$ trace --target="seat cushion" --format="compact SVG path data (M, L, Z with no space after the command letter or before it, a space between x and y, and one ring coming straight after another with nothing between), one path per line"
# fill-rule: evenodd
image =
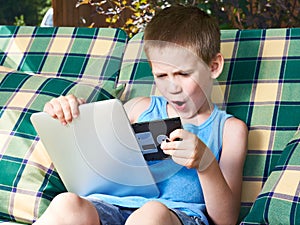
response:
M92 84L81 81L73 81L62 78L52 78L24 73L25 72L11 72L9 73L0 73L0 169L0 220L7 221L14 221L27 223L31 223L39 217L45 210L54 196L66 190L62 182L30 121L30 116L36 112L42 111L46 102L55 97L62 95L73 94L79 97L85 98L89 102L114 98L119 94L115 87L114 82L105 82Z

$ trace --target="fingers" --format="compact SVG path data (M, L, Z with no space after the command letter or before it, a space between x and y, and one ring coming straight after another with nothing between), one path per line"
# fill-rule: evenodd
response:
M161 147L163 149L164 153L172 156L173 161L174 161L179 164L182 165L189 167L194 158L195 149L194 140L192 141L194 135L189 132L182 129L177 129L171 133L169 138L170 142L166 142L166 141L162 142ZM192 135L189 138L188 135Z
M81 98L77 98L73 95L70 95L66 96L62 96L53 99L45 105L44 110L46 112L51 116L56 119L57 119L64 125L68 124L66 123L71 123L73 119L78 117L79 115L79 105L84 104L85 100Z
M79 104L79 105L87 103L85 102L87 101L83 98L78 98L77 100Z
M169 138L171 141L175 141L177 139L181 140L186 139L189 133L188 131L181 129L178 129L174 130L174 131L170 133Z
M47 102L44 107L43 111L49 114L51 117L55 118L55 114L51 103L49 102Z
M191 168L193 167L193 162L196 161L196 160L194 156L194 151L190 149L193 149L191 148L185 148L188 146L181 144L184 142L182 141L175 141L176 142L167 143L173 146L171 148L169 145L168 150L165 150L164 148L164 153L171 156L172 160L178 164L181 165ZM181 142L182 143L179 143L177 142Z
M202 160L203 154L206 150L210 152L211 152L207 147L196 135L191 133L188 131L181 129L177 129L170 134L170 142L168 142L164 141L161 146L165 154L171 155L173 160L174 161L179 164L185 166L189 168L198 168ZM179 138L182 141L178 141Z
M194 136L194 135L189 132L182 129L176 129L175 131L171 132L171 134L169 136L168 142L164 141L165 142L162 142L161 148L164 150L178 150L182 149L191 148L190 143L188 140L192 138L187 136L191 135Z
M53 107L55 114L56 118L63 124L65 125L68 123L72 122L71 108L69 104L67 99L63 97L59 97L59 98L51 100L50 102L53 106Z
M65 97L67 101L64 101L65 107L63 108L69 110L67 111L63 111L69 116L65 119L68 121L73 119L71 118L77 118L79 115L79 99L72 95L69 95Z
M195 145L189 141L171 141L173 142L163 143L162 144L161 148L163 149L164 153L172 156L173 160L176 158L187 159L193 159L195 154Z

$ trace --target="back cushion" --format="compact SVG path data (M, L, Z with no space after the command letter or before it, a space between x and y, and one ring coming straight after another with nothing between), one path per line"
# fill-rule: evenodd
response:
M224 100L227 111L231 113L245 121L249 127L249 136L248 153L244 169L244 175L241 218L247 214L249 209L268 177L271 170L275 167L280 156L285 146L293 136L298 127L300 120L299 114L300 110L299 98L300 94L299 90L300 88L299 75L297 71L300 67L299 43L300 29L271 29L267 30L252 30L238 31L234 33L227 31L222 33L222 50L225 56L225 65L224 72L219 80L219 84L224 87Z
M271 170L275 166L282 151L297 129L300 121L300 91L300 80L299 76L300 64L299 44L300 28L288 29L250 30L239 31L235 30L221 30L221 51L225 59L225 63L223 72L214 85L213 98L218 105L237 117L245 121L249 128L249 134L248 155L245 163L243 183L242 205L240 219L246 215L267 178ZM143 51L143 34L141 33L131 39L125 53L119 80L120 84L126 83L126 90L123 94L122 99L124 101L137 96L147 96L158 93L153 80L150 67Z
M54 77L61 77L72 80L83 80L86 82L96 82L108 80L114 81L118 75L127 39L127 35L123 30L110 28L86 28L82 27L78 28L70 27L41 27L19 26L0 26L0 65L20 71Z

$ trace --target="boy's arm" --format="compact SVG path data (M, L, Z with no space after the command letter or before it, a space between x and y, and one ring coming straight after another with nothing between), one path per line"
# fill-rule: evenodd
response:
M247 144L248 130L245 123L235 118L230 118L225 123L223 135L223 143L222 152L219 165L215 159L208 168L202 172L198 172L199 178L201 182L208 214L215 224L236 224L238 218L240 207L242 184L242 180L243 168L247 150Z

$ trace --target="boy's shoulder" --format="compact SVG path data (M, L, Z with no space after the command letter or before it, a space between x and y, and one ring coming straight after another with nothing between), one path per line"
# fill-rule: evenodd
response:
M232 139L232 138L236 140L243 139L247 139L248 135L248 128L245 122L235 117L230 117L225 121L223 134L225 139L224 140Z
M148 109L151 103L151 98L149 97L136 97L132 99L131 99L124 104L124 109L125 107L126 112L131 123L137 122L137 120L142 113L147 109Z
M248 128L245 122L240 119L237 118L233 116L229 118L228 118L225 123L225 127L223 128L230 130L240 130L240 131L244 130L248 130Z
M224 125L223 134L222 154L221 156L220 163L222 163L224 169L231 172L228 173L232 174L238 171L242 172L244 161L246 157L248 146L248 128L246 124L241 120L232 116L231 118L227 119ZM229 168L235 168L233 170Z

